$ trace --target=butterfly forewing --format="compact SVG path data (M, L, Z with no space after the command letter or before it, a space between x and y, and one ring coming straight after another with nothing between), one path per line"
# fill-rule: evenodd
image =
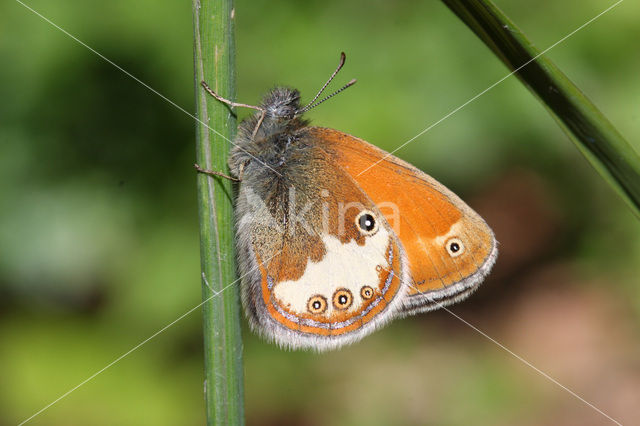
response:
M317 141L318 146L322 146L380 209L387 219L402 245L407 257L411 279L405 284L409 287L403 303L404 314L428 310L456 301L472 292L488 273L497 255L496 243L493 233L484 220L453 193L434 179L407 163L360 139L332 129L318 128L308 128L309 137Z

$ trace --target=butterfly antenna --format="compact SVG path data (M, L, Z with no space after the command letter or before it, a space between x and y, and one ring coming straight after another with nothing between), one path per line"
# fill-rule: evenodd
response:
M306 106L299 110L299 112L304 112L311 108L308 107L313 104L323 92L335 77L345 64L346 56L344 52L341 52L339 65L327 81L317 93L313 99Z
M314 104L310 104L301 109L297 111L297 114L303 113L317 106L336 95L355 84L358 81L355 79L353 79L341 88L317 102Z

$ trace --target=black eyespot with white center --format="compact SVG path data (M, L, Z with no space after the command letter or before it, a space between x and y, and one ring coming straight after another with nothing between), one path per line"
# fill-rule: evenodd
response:
M378 229L378 222L375 215L372 211L366 210L362 210L356 217L355 222L357 227L361 233L368 236L372 235L376 233Z
M316 295L311 297L308 301L307 305L307 309L310 313L315 314L321 314L325 312L327 308L327 301L325 297L320 295Z
M462 255L465 250L465 246L459 238L455 237L447 240L445 244L446 249L451 257L456 257Z
M345 288L341 288L336 290L333 296L333 304L335 309L340 310L346 310L352 305L353 299L352 292Z

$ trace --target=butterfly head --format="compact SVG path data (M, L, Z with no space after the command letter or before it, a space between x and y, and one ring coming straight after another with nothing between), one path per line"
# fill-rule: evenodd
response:
M298 116L300 112L300 94L298 90L283 87L279 87L270 91L265 97L261 105L261 107L265 114L265 119L270 119L280 122L292 120Z
M345 56L342 52L339 66L310 102L303 106L299 103L301 99L299 90L285 87L276 87L267 94L259 106L252 106L244 104L238 104L225 100L209 89L209 93L221 101L234 106L244 106L258 111L240 124L234 143L237 145L232 151L229 163L232 173L237 176L242 171L244 166L253 160L259 159L261 163L273 163L278 166L284 163L286 158L286 152L291 146L296 137L297 132L309 124L307 120L302 118L303 114L319 105L354 84L356 80L352 80L342 87L324 98L318 99L345 63Z
M266 95L260 108L263 111L265 119L273 119L279 122L292 120L300 116L307 111L317 106L341 92L354 84L357 80L353 79L339 89L319 100L318 99L343 66L346 58L344 52L342 52L339 64L337 68L311 101L305 106L300 106L300 94L298 90L280 87L274 89Z

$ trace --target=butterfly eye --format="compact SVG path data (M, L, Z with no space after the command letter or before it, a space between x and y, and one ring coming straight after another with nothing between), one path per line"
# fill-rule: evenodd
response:
M333 304L336 309L340 310L344 310L350 307L353 301L353 297L351 292L348 289L342 288L335 291L333 298Z
M361 289L360 294L362 298L366 300L372 298L374 294L374 291L372 287L368 286L363 286Z
M308 311L313 314L320 314L325 312L327 308L327 302L326 298L320 295L316 295L311 297L308 301L307 306Z
M463 253L465 249L464 245L460 239L458 238L451 238L445 243L446 249L449 254L451 257L455 257L459 256Z
M378 225L377 221L373 212L365 210L358 214L355 220L356 225L360 231L362 233L366 235L372 235L376 233L378 229Z

